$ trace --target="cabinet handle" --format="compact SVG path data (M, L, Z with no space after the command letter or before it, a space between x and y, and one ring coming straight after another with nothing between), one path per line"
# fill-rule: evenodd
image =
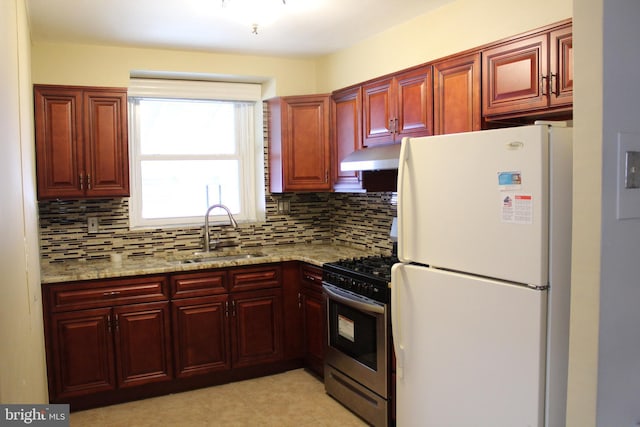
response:
M236 304L235 300L233 301L232 302L232 316L235 317L236 317Z
M87 178L87 187L90 191L92 188L91 181L91 177L88 173Z
M229 305L228 301L225 301L225 316L228 317L229 317Z
M389 120L389 131L391 134L395 133L394 126L394 119L392 118L390 119Z
M547 88L548 81L548 77L543 75L541 78L540 84L543 97L548 95L548 86Z
M395 118L394 121L394 127L393 131L394 133L398 133L398 122L399 124L398 118Z
M113 291L109 292L104 292L103 295L105 297L115 297L119 295L120 293L120 291Z
M305 275L305 279L311 281L311 282L315 282L316 281L315 277L309 275Z
M327 169L326 171L325 169L325 183L327 183L329 178L328 175L329 174Z
M109 314L107 317L107 322L108 332L111 333L112 331L111 315Z
M302 304L301 297L301 293L298 293L298 307L301 308Z
M557 96L555 97L559 96L559 89L557 86L557 74L553 73L551 73L550 88L550 94Z
M117 313L115 316L115 329L117 333L119 330L119 318Z
M79 174L79 180L80 190L84 190L83 178L83 174L81 174L83 173Z

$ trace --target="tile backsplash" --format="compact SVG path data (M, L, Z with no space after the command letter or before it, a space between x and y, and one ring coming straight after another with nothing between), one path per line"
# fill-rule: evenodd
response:
M392 200L393 193L297 193L284 195L290 202L290 213L278 214L276 197L266 195L266 222L247 224L242 224L235 230L225 226L211 225L212 237L219 233L220 246L242 249L296 243L331 242L378 252L389 252L392 245L388 235L396 207ZM202 227L193 227L145 230L130 230L128 218L128 198L112 198L62 201L56 200L39 202L41 258L43 262L57 262L72 259L107 259L111 252L121 252L127 257L160 256L169 252L193 252L202 248ZM99 219L99 232L88 234L87 219L90 215Z

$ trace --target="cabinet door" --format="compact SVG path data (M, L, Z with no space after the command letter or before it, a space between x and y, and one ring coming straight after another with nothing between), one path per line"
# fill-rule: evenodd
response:
M282 343L282 314L281 289L268 289L258 291L240 292L231 295L231 309L233 318L231 332L233 343L233 359L232 366L237 367L242 367L271 362L279 361L283 358Z
M330 131L329 127L330 113L329 95L312 95L308 96L285 97L269 102L270 116L269 132L270 136L269 148L270 152L270 187L272 192L309 191L327 191L331 189L331 184L329 179L330 157Z
M55 391L55 396L51 396L52 401L60 402L69 397L78 396L115 389L116 385L111 326L111 310L108 308L96 309L55 314L51 316L51 347L53 366L52 370L54 386L50 388Z
M86 162L86 179L87 195L96 197L109 196L118 196L125 197L129 196L128 144L127 111L127 99L125 91L94 91L84 91L85 126Z
M228 299L227 295L211 296L172 301L173 336L176 373L176 377L186 377L231 369L230 347L228 335Z
M389 143L393 141L394 135L393 131L395 124L396 107L394 85L394 81L391 77L363 85L363 146L369 146L380 144Z
M446 134L481 130L480 65L480 53L473 54L452 58L433 64L434 84L434 134Z
M114 308L115 351L117 363L117 374L119 387L128 387L172 379L171 362L170 325L168 302L159 302L124 306Z
M325 341L327 340L326 329L326 316L322 299L322 294L308 289L302 289L302 302L304 333L305 359L306 365L320 376L323 376L323 369L325 349Z
M356 171L340 171L340 162L348 155L362 148L362 128L361 124L362 98L361 87L351 89L334 93L332 97L332 120L333 132L332 137L333 181L333 187L334 191L362 191L360 173Z
M432 94L433 95L431 66L426 66L418 69L402 73L395 75L397 104L394 128L395 137L394 138L396 142L400 142L402 137L415 137L432 135L433 131Z
M44 86L35 86L34 91L35 115L36 169L39 199L62 197L63 198L80 197L84 196L84 184L83 123L82 94L81 90Z
M551 72L550 91L550 104L553 106L568 105L572 105L573 85L573 60L572 37L572 26L563 28L550 32L550 68Z
M507 114L544 108L548 105L547 87L548 53L548 34L544 34L535 36L489 49L483 52L483 115Z

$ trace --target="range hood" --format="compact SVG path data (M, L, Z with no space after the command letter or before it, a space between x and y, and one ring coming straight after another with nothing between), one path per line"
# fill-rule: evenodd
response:
M358 150L346 156L341 162L340 167L342 171L364 171L385 170L398 169L401 144L387 144L384 145L369 147Z

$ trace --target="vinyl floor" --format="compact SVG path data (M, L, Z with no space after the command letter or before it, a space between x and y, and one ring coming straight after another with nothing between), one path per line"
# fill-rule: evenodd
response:
M95 427L121 427L182 426L188 427L209 426L242 427L246 426L285 427L358 427L368 425L325 393L323 383L317 378L303 369L298 369L280 374L244 381L105 407L71 413L70 423L72 427L90 426Z

